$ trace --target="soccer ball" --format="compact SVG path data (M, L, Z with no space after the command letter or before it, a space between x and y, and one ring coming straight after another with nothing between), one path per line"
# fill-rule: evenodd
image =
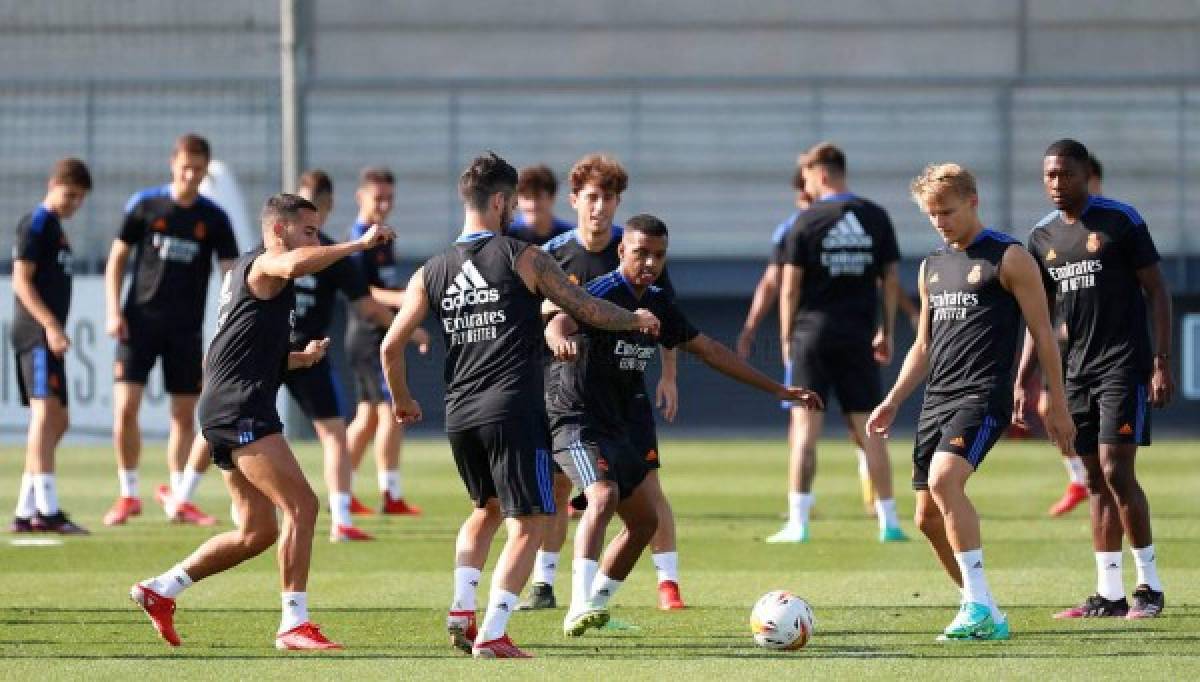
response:
M762 648L781 650L796 650L805 646L814 632L814 620L812 610L805 600L786 590L776 590L763 595L753 607L750 620L751 629L755 643Z

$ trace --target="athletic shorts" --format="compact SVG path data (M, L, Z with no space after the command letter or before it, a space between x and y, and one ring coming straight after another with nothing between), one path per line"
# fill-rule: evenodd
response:
M933 408L923 407L919 419L913 458L912 486L915 491L927 490L931 463L935 452L949 452L962 457L976 470L1003 433L1011 420L1012 407L994 403L970 401L938 406Z
M346 414L342 390L327 355L311 367L289 370L284 373L283 382L306 416L311 420L320 420L334 418L345 418Z
M235 470L232 454L235 449L241 448L267 436L283 432L283 424L277 419L248 418L237 419L235 423L201 427L203 436L210 446L210 456L214 464L222 470L231 471Z
M349 349L347 358L358 402L365 402L375 405L383 403L391 404L392 398L387 388L386 382L381 363L379 347L358 344Z
M31 399L44 399L57 396L64 407L68 405L66 373L64 359L54 354L45 346L36 346L27 350L16 352L18 386L21 404L28 407Z
M489 499L498 497L503 514L507 517L538 515L551 515L555 514L549 441L544 415L528 415L449 432L448 437L459 474L476 508L483 508Z
M1068 406L1077 430L1075 445L1076 452L1082 455L1097 455L1099 444L1132 444L1140 446L1151 445L1151 420L1147 380L1120 376L1110 376L1087 381L1069 380L1065 383Z
M648 397L643 394L631 404L628 419L628 440L634 451L643 461L647 469L652 470L659 469L661 465L654 412L654 408Z
M553 442L555 460L577 489L582 490L599 481L611 481L617 485L619 499L625 499L643 482L649 470L641 454L636 450L627 437L607 434L580 424L561 425L554 433Z
M150 373L160 356L166 393L188 395L201 393L202 384L203 348L201 333L182 333L168 331L155 324L137 323L131 320L128 325L129 333L127 340L118 341L114 369L115 381L146 385Z
M828 406L831 393L835 394L843 413L870 413L882 400L879 369L869 337L838 336L817 332L799 332L792 338L791 355L785 383L790 386L804 387L817 393Z

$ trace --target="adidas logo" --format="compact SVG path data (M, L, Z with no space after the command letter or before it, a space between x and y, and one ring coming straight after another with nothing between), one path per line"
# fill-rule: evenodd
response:
M597 596L610 596L610 590L606 588L597 591Z
M499 301L499 293L497 289L491 287L471 261L467 260L463 265L460 273L454 278L453 282L446 290L440 306L447 312L461 308L467 305L474 305Z
M472 580L468 583L473 587L478 587L480 581L476 580Z
M823 248L828 249L851 248L872 248L873 240L866 232L854 213L848 211L842 218L827 234L822 241Z
M977 561L973 566L972 568L975 569L982 569L983 567L982 563L981 561Z
M1118 569L1120 568L1117 563L1113 562L1112 562L1107 565L1106 569Z
M958 436L951 439L950 445L957 447L965 447L965 440L963 436Z

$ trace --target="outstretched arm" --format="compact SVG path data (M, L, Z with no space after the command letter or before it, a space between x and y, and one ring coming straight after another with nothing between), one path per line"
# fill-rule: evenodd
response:
M681 346L684 350L697 356L710 367L740 382L768 393L782 400L790 401L810 409L820 409L824 406L818 395L804 388L787 387L775 381L753 367L740 358L727 347L703 334L699 334Z
M381 346L381 361L387 386L392 396L392 407L395 418L401 423L419 421L422 416L420 406L412 397L407 384L404 351L406 345L428 312L428 302L424 285L422 266L413 274L405 291L405 299L387 332Z
M771 307L779 297L781 271L778 264L770 263L766 267L757 285L742 329L738 336L736 349L739 356L743 359L749 359L758 329Z
M906 356L895 384L881 403L869 416L865 429L868 437L887 437L888 431L897 414L899 406L924 380L928 372L928 356L930 325L928 297L924 274L926 264L922 263L919 272L918 287L921 303L918 327L915 339Z
M531 291L538 293L550 300L576 319L597 328L616 331L638 330L657 337L659 329L659 321L649 311L641 310L631 312L604 300L591 296L583 289L571 282L554 259L538 248L526 248L518 257L516 269Z
M780 287L779 307L780 335L782 358L785 365L790 361L790 341L795 322L797 309L801 298L803 268L792 264L784 264Z

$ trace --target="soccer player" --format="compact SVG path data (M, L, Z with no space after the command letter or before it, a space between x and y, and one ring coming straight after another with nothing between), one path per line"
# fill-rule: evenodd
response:
M513 222L506 231L505 235L541 246L550 240L573 229L573 225L556 217L553 213L558 187L558 182L553 172L548 166L540 164L520 169L517 188L518 210Z
M661 275L667 259L668 227L655 216L640 214L627 221L619 249L619 268L588 283L587 292L629 310L648 308L662 323L658 341L637 331L608 331L578 324L567 315L557 315L546 328L546 340L559 360L547 385L547 407L551 422L555 460L577 488L584 490L589 499L575 535L571 605L562 625L566 636L581 636L588 628L601 628L610 620L607 606L658 529L657 503L644 482L650 470L643 452L630 439L645 422L654 423L644 381L645 367L660 345L667 348L681 347L725 375L786 400L819 408L819 397L807 390L782 386L748 365L725 346L696 331L664 290L652 285ZM614 513L620 516L625 526L600 559L606 528ZM645 412L640 419L632 415L637 409Z
M378 485L381 492L381 513L389 515L420 515L420 508L406 502L399 468L405 427L391 417L391 395L387 392L379 357L379 346L388 327L355 309L349 317L345 338L345 347L357 394L355 415L346 430L353 471L358 469L368 444L374 442ZM395 178L391 170L380 167L369 167L362 170L356 195L358 214L350 232L352 239L357 239L376 224L385 224L394 204ZM356 254L351 260L367 283L372 299L396 310L404 301L391 242L378 245L373 250ZM414 333L414 343L426 348L430 340L426 331L418 328ZM370 514L374 511L352 499L352 511L361 514Z
M897 273L898 249L890 218L880 206L851 193L847 187L845 154L827 141L811 148L799 159L807 191L817 199L810 208L799 215L787 236L784 248L786 256L780 288L780 319L783 362L792 370L787 383L812 387L827 403L831 388L837 393L838 401L853 430L855 441L864 447L874 491L880 542L907 541L899 525L893 494L891 465L884 441L865 438L864 425L869 412L880 398L879 364L890 361L899 287ZM782 530L766 539L768 543L802 543L809 539L809 513L815 498L811 491L816 467L816 446L822 430L824 411L801 406L792 406L792 449L789 466L789 520ZM879 283L883 287L883 316L876 328Z
M358 239L342 244L320 245L316 205L297 195L279 194L268 199L261 214L264 246L240 257L224 280L218 314L218 330L206 355L204 391L199 402L199 420L214 463L221 469L241 522L241 528L212 537L186 559L158 577L133 584L129 596L142 607L163 639L173 646L181 645L173 623L176 596L195 582L231 568L265 551L278 539L283 612L275 644L278 649L337 649L341 646L328 640L308 618L306 590L318 502L285 439L276 409L276 397L284 370L314 366L323 359L329 339L311 340L302 351L289 350L296 298L293 280L322 271L345 257L374 247L393 238L390 229L375 225ZM283 513L282 530L276 519L276 509Z
M83 162L74 158L64 158L55 163L49 175L46 193L39 206L19 220L13 254L13 272L14 316L10 337L15 351L20 400L31 410L26 447L25 463L11 532L15 533L45 531L66 534L88 534L87 530L71 521L58 504L55 470L56 448L68 428L68 397L65 364L65 355L71 344L65 328L71 301L72 273L72 251L60 221L70 219L81 206L92 186L89 170Z
M568 176L571 188L569 199L578 216L575 230L551 240L544 247L574 282L583 284L615 270L620 260L618 251L623 229L614 225L614 216L628 183L628 174L617 160L600 154L590 154L576 163ZM661 487L658 474L661 463L652 409L632 409L631 414L643 421L634 427L633 444L646 458L650 471L646 480L648 492L655 503L660 528L651 541L652 557L656 572L659 609L672 610L685 608L680 594L675 522L672 509ZM567 512L565 503L570 491L570 480L555 467L555 489L557 513L539 551L530 593L522 608L553 608L556 604L552 589L559 555L567 535ZM663 348L660 380L656 388L655 402L668 422L673 420L678 407L676 350ZM656 284L674 298L670 277L665 270ZM648 402L647 395L639 399Z
M126 205L124 222L110 250L105 273L107 332L118 341L114 369L114 438L121 494L103 519L105 525L119 525L141 512L137 472L142 447L138 414L148 375L160 356L165 388L170 397L170 426L166 452L172 492L179 492L189 449L195 436L194 412L202 386L202 325L213 256L217 258L222 272L228 272L239 252L228 216L214 203L197 192L212 154L207 139L189 132L176 140L170 163L172 183L139 191ZM123 305L119 302L122 281L132 252L132 281Z
M1068 413L1057 349L1049 319L1049 309L1036 263L1018 241L1003 233L984 228L977 213L978 198L974 176L959 165L950 163L929 165L911 184L911 195L946 244L926 257L920 268L921 325L894 386L869 417L866 428L873 439L886 436L901 404L928 375L914 450L913 487L916 492L916 521L952 581L961 589L960 611L939 640L1008 640L1009 625L990 592L985 576L979 517L964 488L1009 423L1013 410L1010 388L1022 317L1031 333L1032 345L1045 365L1051 398L1046 432L1064 453L1070 451L1075 429Z
M1071 413L1078 431L1074 449L1082 456L1087 472L1098 590L1078 606L1055 614L1059 618L1100 617L1156 617L1164 607L1163 587L1157 572L1149 506L1134 469L1138 446L1151 444L1149 406L1162 407L1170 401L1174 387L1169 364L1172 322L1170 297L1159 266L1160 258L1144 220L1132 206L1088 193L1090 155L1084 145L1069 138L1051 143L1043 157L1043 180L1047 194L1056 208L1031 233L1029 247L1041 269L1046 289L1056 293L1057 316L1067 329L1066 384ZM1122 533L1128 540L1137 567L1137 583L1130 606L1122 582ZM1027 350L1022 356L1021 379L1031 370L1035 360ZM1025 402L1024 384L1019 380L1013 393L1018 407Z
M515 202L516 170L493 152L475 159L458 180L465 213L463 232L455 243L417 269L405 290L405 301L380 350L396 419L406 422L420 420L421 410L408 391L403 348L422 319L430 310L438 320L446 350L446 431L459 472L475 507L459 531L456 547L454 595L446 623L453 645L479 658L529 658L505 633L507 622L531 570L546 516L554 513L546 416L543 398L541 301L544 297L590 325L611 330L641 330L657 335L659 322L648 310L628 311L592 297L570 281L551 257L534 246L500 235L510 223ZM495 570L485 618L476 628L476 591L492 539L502 522L507 526L508 538Z

